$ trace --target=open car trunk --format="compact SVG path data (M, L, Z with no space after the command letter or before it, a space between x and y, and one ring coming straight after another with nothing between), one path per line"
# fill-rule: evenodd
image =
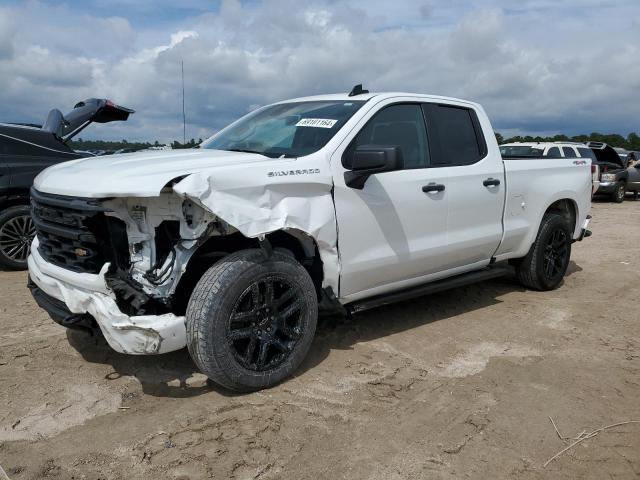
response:
M614 148L605 143L592 141L587 143L587 146L594 152L596 159L596 164L600 165L609 169L622 169L626 168L625 162L620 157Z
M125 121L134 111L128 108L118 106L109 100L92 98L77 103L71 111L64 116L57 108L50 111L43 125L19 123L0 123L0 153L10 160L26 155L54 160L56 158L67 160L83 156L75 153L65 143L93 122L104 123L115 121Z
M70 112L63 116L58 109L51 110L42 129L51 132L57 137L65 142L72 138L76 135L92 122L103 123L107 123L113 121L126 121L133 110L115 104L109 100L92 98L84 101L78 102Z

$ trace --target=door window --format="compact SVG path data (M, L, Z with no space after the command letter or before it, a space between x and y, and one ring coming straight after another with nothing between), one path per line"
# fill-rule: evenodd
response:
M591 149L589 148L584 148L578 147L578 149L581 158L590 158L594 161L596 161L595 155Z
M551 147L544 156L546 157L557 158L561 158L560 150L559 147Z
M416 104L396 104L385 108L375 114L358 134L350 145L344 158L347 158L349 153L359 146L363 145L372 146L396 146L400 147L405 169L424 168L429 164L427 138L424 120L420 106Z
M437 166L452 166L469 165L477 162L483 158L486 153L486 144L475 112L470 109L455 106L431 104L424 104L424 108L429 128L429 134L432 141L432 165Z
M564 155L564 157L569 158L577 158L577 154L575 152L573 148L569 147L564 147L562 148Z

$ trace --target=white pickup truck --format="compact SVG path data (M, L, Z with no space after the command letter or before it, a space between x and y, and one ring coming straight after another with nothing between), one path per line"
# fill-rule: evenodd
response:
M406 93L369 93L358 86L349 94L318 96L285 101L257 109L208 139L198 149L151 152L72 161L48 168L37 177L32 192L32 214L37 231L28 260L31 289L36 301L60 324L74 328L99 329L113 349L127 354L157 354L187 347L195 363L210 379L227 388L244 392L272 386L292 374L310 349L320 308L352 312L498 275L514 267L523 286L543 291L559 287L569 263L572 243L588 235L591 190L590 159L502 158L489 119L480 105L465 100Z

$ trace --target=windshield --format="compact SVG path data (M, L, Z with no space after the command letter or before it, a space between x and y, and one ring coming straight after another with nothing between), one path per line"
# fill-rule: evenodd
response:
M271 157L297 157L314 153L323 147L358 109L366 102L362 101L309 101L273 105L265 107L249 114L204 142L200 148L257 153Z
M543 155L544 149L540 147L526 146L501 146L500 149L501 155L505 157L542 157Z

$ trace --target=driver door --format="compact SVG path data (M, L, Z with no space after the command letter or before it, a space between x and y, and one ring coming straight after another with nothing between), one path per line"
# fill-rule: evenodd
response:
M447 263L447 220L448 194L446 187L448 180L446 169L429 169L429 151L424 116L418 103L393 103L389 104L363 118L352 134L332 156L335 186L334 194L339 236L339 245L341 272L340 281L340 297L353 300L420 283L426 276L445 270ZM346 151L359 145L400 147L404 162L403 170L373 174L366 181L362 190L345 185L342 158ZM434 185L442 186L446 189L440 191L428 188Z

